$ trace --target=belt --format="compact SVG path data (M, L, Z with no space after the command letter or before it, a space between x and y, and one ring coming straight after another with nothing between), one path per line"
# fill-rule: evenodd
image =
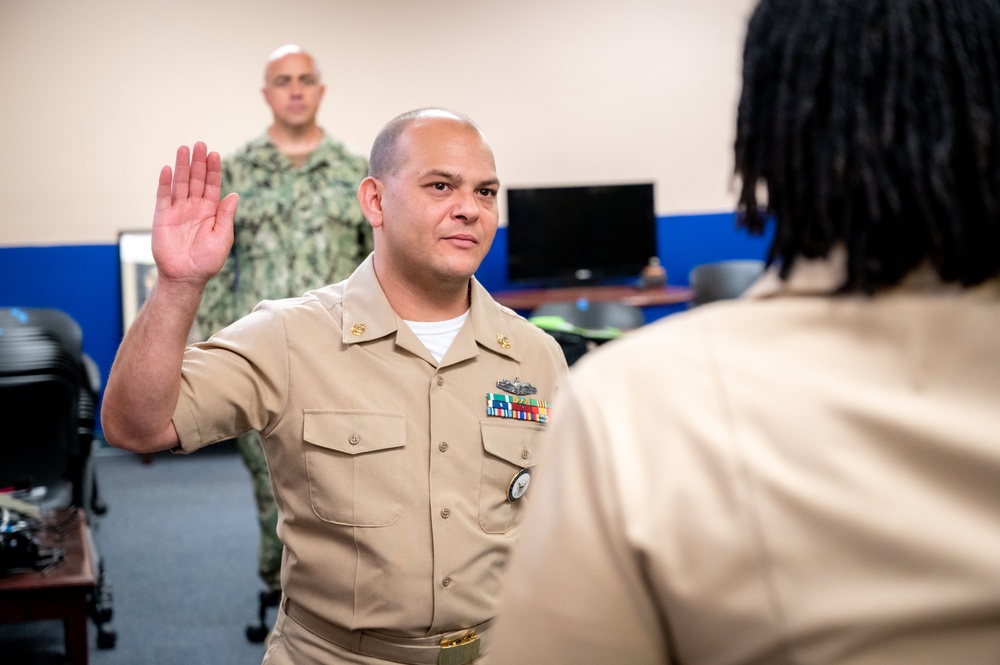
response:
M480 638L493 620L489 620L471 628L445 633L435 636L411 638L395 636L369 630L348 630L329 622L285 597L284 610L287 616L320 637L351 652L407 665L465 665L474 661L480 654Z

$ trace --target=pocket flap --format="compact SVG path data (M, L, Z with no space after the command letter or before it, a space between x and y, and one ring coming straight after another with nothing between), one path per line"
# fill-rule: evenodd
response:
M338 452L353 455L405 446L405 416L401 414L374 412L339 410L308 410L303 411L304 425L303 438L308 443Z
M543 430L540 426L520 422L508 424L483 423L481 427L484 448L490 454L519 467L531 467L536 463L537 453L537 440Z

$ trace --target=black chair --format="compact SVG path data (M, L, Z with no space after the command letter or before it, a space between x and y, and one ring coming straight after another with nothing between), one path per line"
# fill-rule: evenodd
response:
M625 332L643 326L646 320L640 307L616 301L593 301L581 299L573 302L556 302L539 305L532 311L530 320L555 338L562 348L568 364L572 365L585 353L595 347L620 336Z
M44 512L53 509L76 507L84 509L91 524L106 508L99 498L91 453L101 377L95 364L82 350L82 331L74 319L62 311L42 308L0 308L0 475L0 487ZM114 646L117 636L109 624L112 615L110 587L105 576L102 556L94 549L98 582L91 594L90 614L98 630L98 647L109 648Z
M689 272L689 285L692 291L692 297L689 303L689 308L719 300L738 298L765 270L765 262L760 260L729 260L697 265Z

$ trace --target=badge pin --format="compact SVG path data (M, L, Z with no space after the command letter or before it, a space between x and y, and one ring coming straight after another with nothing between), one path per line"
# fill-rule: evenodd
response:
M537 393L537 388L527 382L521 382L517 376L513 381L502 379L496 383L497 387L504 391L517 396L529 395Z
M531 470L527 468L523 468L515 475L511 481L507 491L507 500L512 503L520 499L525 494L531 479Z
M506 350L511 348L511 344L509 340L502 334L498 333L496 337L498 343L502 348Z
M366 330L366 323L357 323L352 326L351 331L352 335L359 336L363 335Z

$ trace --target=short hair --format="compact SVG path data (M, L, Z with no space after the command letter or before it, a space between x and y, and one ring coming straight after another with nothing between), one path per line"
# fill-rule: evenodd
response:
M419 120L432 119L448 119L456 121L476 131L482 136L482 132L472 120L463 114L439 107L426 107L404 113L392 119L380 130L373 143L369 160L369 176L379 179L383 179L396 173L400 165L397 147L399 138L410 125Z
M776 225L768 262L779 263L781 277L787 277L795 259L824 257L835 245L844 244L848 254L847 279L842 291L873 293L896 284L920 263L929 262L943 281L972 286L1000 273L1000 21L1000 3L993 0L761 0L749 22L744 51L743 80L735 145L735 171L741 182L737 215L739 224L758 234L770 218ZM768 200L759 204L757 196L765 187Z

